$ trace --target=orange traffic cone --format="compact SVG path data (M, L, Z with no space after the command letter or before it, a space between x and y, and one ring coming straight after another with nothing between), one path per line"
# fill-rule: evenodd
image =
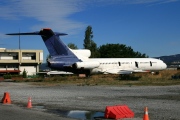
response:
M148 112L148 108L146 107L145 106L144 113L143 120L149 120Z
M5 91L4 96L2 99L2 103L5 104L11 104L10 94L7 92L6 93Z
M31 97L29 97L28 101L27 108L32 108Z

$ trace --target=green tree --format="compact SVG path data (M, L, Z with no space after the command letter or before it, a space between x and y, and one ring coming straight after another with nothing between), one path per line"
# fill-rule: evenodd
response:
M129 46L127 46L123 44L105 44L107 45L103 45L99 47L99 49L100 57L105 58L140 58L149 57L144 54L142 54L139 52L134 52L134 50Z
M23 78L27 78L27 72L24 68L23 74Z
M67 46L72 49L78 49L78 48L75 44L71 43L70 42Z
M90 27L89 25L86 29L85 33L84 44L83 45L85 49L89 49L91 52L91 58L99 57L99 55L97 45L92 39L93 39L93 33L91 25Z
M93 35L92 27L90 26L89 25L86 29L85 34L84 44L83 45L85 49L90 49L91 48L91 44L93 40L92 41Z

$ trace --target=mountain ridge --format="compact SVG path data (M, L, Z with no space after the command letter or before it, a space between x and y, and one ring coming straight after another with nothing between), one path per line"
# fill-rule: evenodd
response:
M156 57L154 58L160 59L166 63L167 64L180 64L180 54L176 54L174 55L164 56Z

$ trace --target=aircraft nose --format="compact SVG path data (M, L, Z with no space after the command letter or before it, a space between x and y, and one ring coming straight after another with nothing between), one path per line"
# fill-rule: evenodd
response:
M162 68L165 69L167 68L167 66L164 62Z

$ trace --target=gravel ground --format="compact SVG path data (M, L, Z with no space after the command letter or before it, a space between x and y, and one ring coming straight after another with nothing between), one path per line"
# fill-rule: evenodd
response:
M33 106L43 106L46 110L45 112L56 114L58 114L57 111L66 110L80 110L97 111L104 112L106 106L119 105L124 104L128 105L131 110L135 113L135 119L142 119L144 112L144 107L147 106L148 108L149 116L151 120L180 120L180 85L172 86L125 86L81 86L71 85L49 86L39 86L31 85L27 83L0 82L0 92L1 90L0 96L2 99L4 92L9 92L11 97L12 103L21 106L27 105L28 97L31 97Z

